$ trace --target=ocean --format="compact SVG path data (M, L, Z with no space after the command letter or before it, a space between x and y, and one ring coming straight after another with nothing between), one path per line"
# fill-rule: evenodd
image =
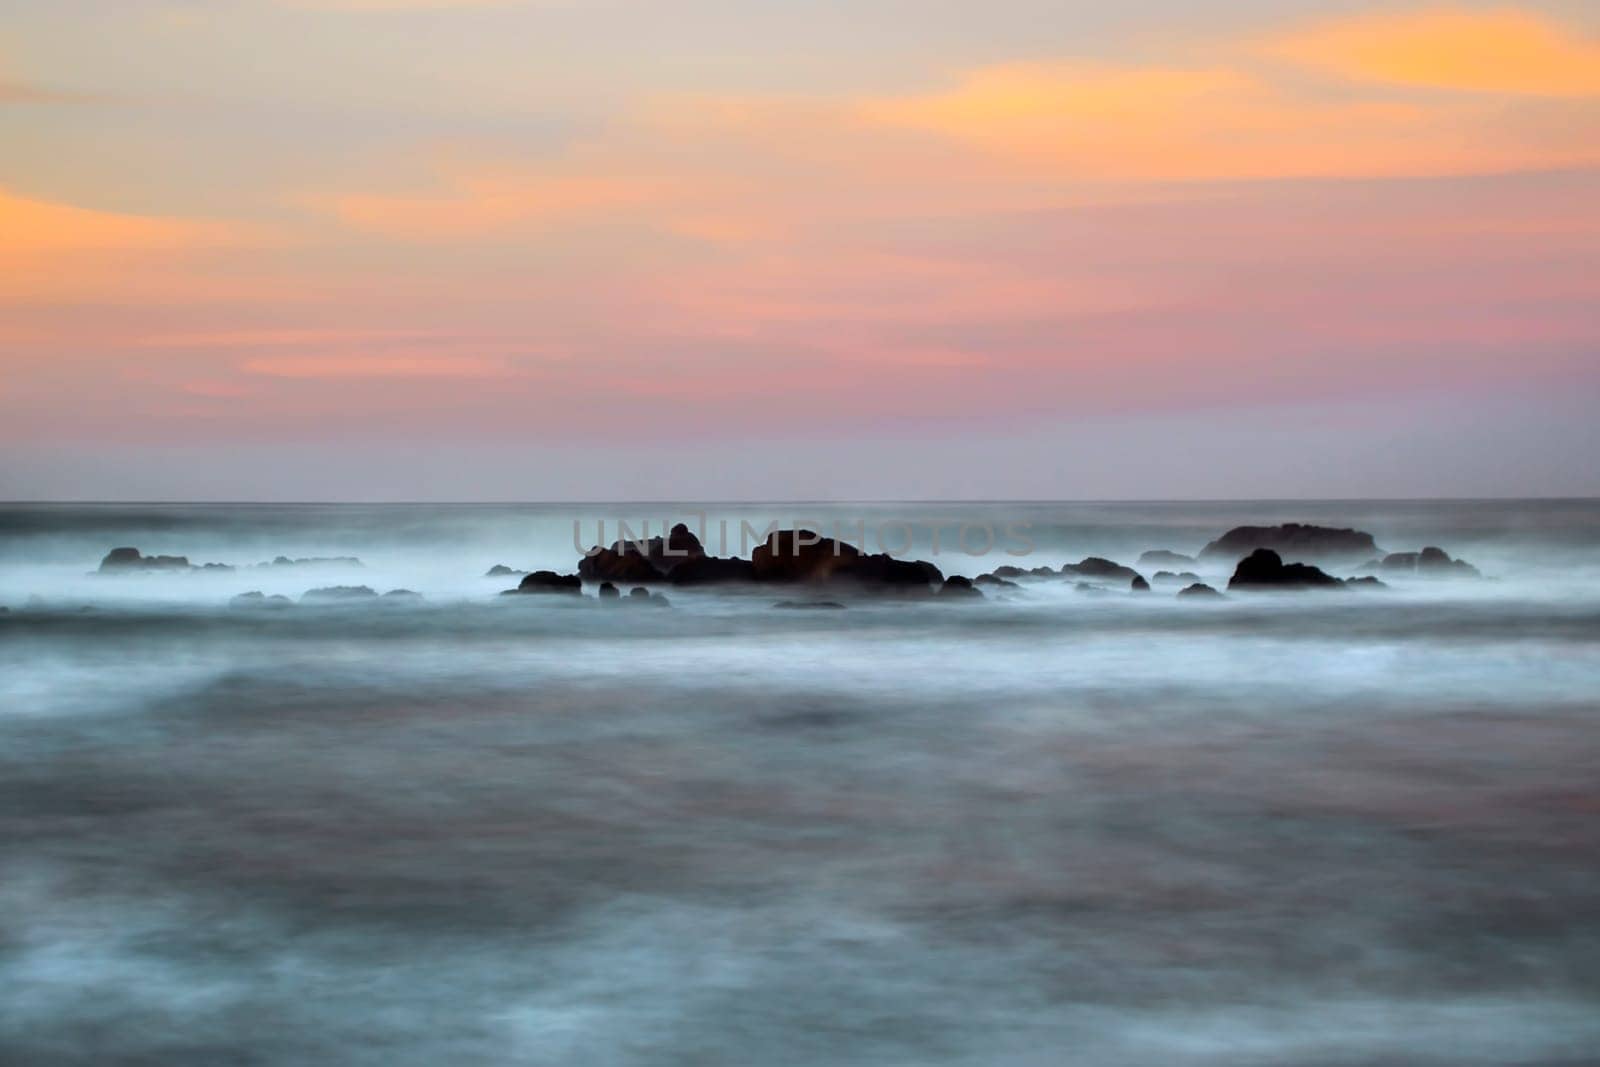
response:
M1600 1054L1600 500L1118 503L408 505L0 504L0 1062L23 1064L813 1064L1132 1065L1581 1064ZM1296 521L1359 528L1390 552L1439 545L1483 577L1390 578L1388 588L1179 599L1171 582L1143 594L1040 578L977 600L852 600L841 610L775 611L780 595L665 586L670 611L566 596L499 596L518 579L485 577L493 565L572 572L584 547L623 523L656 534L674 520L716 531L793 524L851 532L963 575L1105 557L1131 566L1146 549L1192 554L1233 525ZM121 545L237 569L96 574L103 556ZM343 584L421 596L299 603L309 589ZM279 609L234 605L249 590L297 601ZM358 557L353 563L256 566L277 557ZM1221 589L1232 566L1184 566Z

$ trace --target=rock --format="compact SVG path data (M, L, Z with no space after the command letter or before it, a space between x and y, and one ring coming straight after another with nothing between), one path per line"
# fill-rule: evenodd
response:
M267 596L260 591L250 591L233 597L229 602L230 607L237 609L257 609L266 608L279 609L293 606L293 602L289 597L280 595Z
M670 573L670 580L673 584L688 586L754 582L754 572L752 563L745 559L702 556L679 563Z
M1428 577L1451 577L1480 578L1481 574L1478 569L1463 560L1453 559L1439 547L1429 546L1418 552L1391 553L1381 560L1370 563L1361 570L1378 570L1386 574L1414 575Z
M648 600L651 594L647 588L643 587L635 587L630 590L628 595L630 599L641 600Z
M1276 526L1242 526L1233 528L1219 538L1207 544L1198 555L1201 561L1235 562L1259 549L1266 549L1297 560L1338 561L1371 557L1381 552L1370 534L1347 528L1334 528L1295 523Z
M684 523L674 525L665 537L658 536L640 541L619 539L608 548L594 549L580 561L577 572L585 580L608 580L628 582L648 582L659 581L669 576L684 563L705 557L704 547Z
M489 569L484 576L489 578L510 577L523 576L530 572L525 570L521 570L498 564Z
M1196 582L1184 588L1177 593L1178 597L1223 599L1223 594L1207 584Z
M1191 565L1197 562L1194 557L1166 550L1152 550L1142 553L1138 558L1137 563L1144 566L1169 567L1182 567Z
M159 570L178 570L185 571L194 569L187 558L182 556L143 556L136 547L119 547L113 549L104 557L99 567L99 573Z
M667 597L659 593L654 593L643 587L634 587L622 602L630 605L660 607L670 607L670 602Z
M942 571L926 561L900 560L885 554L867 555L848 543L820 536L810 531L795 531L776 531L752 553L751 568L754 581L778 583L843 583L879 591L892 590L927 593L930 587L943 581Z
M1242 589L1286 589L1328 587L1336 588L1343 585L1340 579L1327 574L1314 566L1298 563L1285 564L1278 552L1265 548L1258 548L1238 564L1228 586L1229 590Z
M785 600L776 602L771 606L775 609L788 610L846 610L846 605L833 601L803 601Z
M1039 566L1033 568L1027 572L1029 576L1040 577L1054 577L1062 573L1048 566Z
M539 570L526 575L519 584L515 592L521 594L560 594L582 596L582 579L577 575L561 575L549 570Z
M1094 578L1125 582L1141 576L1133 569L1100 557L1088 557L1077 564L1067 564L1062 567L1060 573L1067 576L1082 578Z
M1150 580L1153 585L1171 585L1175 584L1185 586L1202 582L1200 575L1187 571L1177 573L1163 570L1155 573Z
M954 575L945 579L937 593L942 597L977 599L983 599L983 592L975 586L973 581L963 576Z
M1149 592L1151 588L1149 582L1141 576L1136 574L1131 580L1130 585L1130 591L1135 593L1142 592Z
M386 600L414 600L419 601L424 599L421 593L411 590L402 588L398 588L387 591L381 597Z
M1381 580L1374 576L1363 576L1346 579L1343 583L1347 586L1367 587L1378 588L1388 588Z
M1003 565L996 568L992 573L993 576L1003 579L1012 579L1025 576L1028 572L1014 565Z
M620 598L620 592L616 585L608 581L602 583L598 590L598 596L602 599L609 599Z
M974 585L1005 589L1021 589L1020 584L994 572L980 575L973 579Z
M302 568L325 567L364 567L362 561L355 557L317 557L291 558L280 555L270 561L257 565L263 568Z
M303 594L301 598L302 602L309 601L351 601L378 597L376 591L365 585L359 586L335 586L312 589Z

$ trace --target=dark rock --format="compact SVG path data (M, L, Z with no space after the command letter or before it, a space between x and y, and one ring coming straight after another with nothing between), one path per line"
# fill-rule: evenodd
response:
M1327 587L1337 588L1343 585L1340 579L1327 574L1314 566L1298 563L1285 564L1279 554L1271 549L1259 548L1239 562L1228 585L1228 589L1285 589Z
M1374 556L1381 552L1370 534L1347 528L1332 528L1296 523L1274 526L1242 526L1234 528L1205 546L1199 554L1199 559L1229 562L1240 560L1258 549L1267 549L1296 560L1340 561Z
M602 583L599 587L597 595L603 599L619 598L621 594L617 586L608 581Z
M702 556L681 562L671 571L670 580L675 585L691 586L754 582L753 564L749 561L735 557L730 558Z
M1003 565L998 567L992 572L993 576L1003 579L1012 579L1025 576L1028 572L1021 568L1014 565Z
M1138 558L1137 563L1144 566L1175 567L1182 567L1191 565L1197 562L1194 557L1166 550L1152 550L1142 553Z
M1039 577L1053 577L1061 573L1050 567L1046 566L1039 566L1033 568L1027 572L1030 576Z
M938 591L938 595L945 597L973 598L983 599L983 592L975 586L973 581L963 576L954 575L946 578Z
M1100 557L1088 557L1077 564L1067 564L1062 567L1060 573L1069 577L1102 579L1114 581L1129 582L1134 578L1141 577L1134 569Z
M776 602L771 606L776 609L787 610L845 610L846 606L841 603L833 601L803 601L785 600Z
M934 565L925 561L901 560L885 554L867 555L848 543L820 536L810 531L776 531L752 553L751 568L754 581L779 583L849 584L878 591L928 592L929 587L943 581L942 572Z
M1370 563L1361 570L1378 570L1386 574L1417 575L1427 577L1456 577L1479 578L1481 574L1478 569L1463 560L1453 559L1439 547L1429 546L1418 552L1391 553L1381 560Z
M1197 582L1190 585L1179 591L1177 595L1179 597L1223 599L1223 594L1206 584Z
M485 577L493 578L506 577L513 577L527 575L528 571L497 564L489 569L486 573Z
M99 567L100 573L159 570L178 570L185 571L194 569L187 558L182 556L143 556L136 547L118 547L110 551L104 558Z
M398 588L385 592L382 599L391 600L420 600L424 599L421 593L411 590L402 588Z
M277 608L285 608L293 606L293 602L288 596L276 595L268 596L260 591L250 591L231 598L229 607L245 609Z
M659 593L654 593L643 587L634 587L622 602L628 605L658 607L670 607L670 602L667 597Z
M339 586L325 587L309 590L301 596L301 601L346 601L375 598L379 595L371 587L363 586Z
M577 575L561 575L549 570L539 570L524 576L515 592L523 594L561 594L582 596L582 579Z
M640 540L617 540L608 548L594 549L579 562L578 575L587 580L609 580L627 582L656 582L668 577L684 563L703 558L706 554L699 540L685 524L678 523L666 535Z
M1141 576L1136 574L1130 581L1130 592L1149 592L1151 587L1148 581Z
M1384 582L1374 576L1363 576L1346 579L1343 583L1347 586L1367 587L1376 588L1387 588Z
M1175 584L1185 586L1202 582L1200 576L1192 572L1186 571L1176 574L1170 571L1163 570L1155 573L1150 580L1153 585L1170 585Z
M628 595L630 599L643 600L648 600L651 594L647 588L643 587L635 587L630 590Z
M1020 584L996 573L981 574L973 579L974 585L1005 589L1021 589Z
M257 566L270 568L364 567L362 561L355 557L319 557L291 558L280 555L272 560Z

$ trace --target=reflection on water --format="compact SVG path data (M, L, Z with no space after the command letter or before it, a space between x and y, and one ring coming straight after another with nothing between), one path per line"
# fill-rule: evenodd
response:
M1198 605L1168 596L1081 598L1056 585L980 605L890 604L813 614L770 611L766 600L674 591L671 613L495 597L488 564L571 566L570 513L559 509L0 509L0 790L0 1061L26 1063L364 1063L1581 1064L1600 1050L1600 791L1600 556L1593 505L1317 505L1289 514L1241 505L987 506L1000 522L1027 512L1049 561L1164 547L1190 552L1235 521L1345 518L1397 549L1438 542L1495 576L1484 583L1417 583L1382 594L1279 597ZM424 589L425 602L238 612L225 602L249 587L296 593L324 581L247 575L84 577L114 544L239 563L285 555L360 555L372 584Z

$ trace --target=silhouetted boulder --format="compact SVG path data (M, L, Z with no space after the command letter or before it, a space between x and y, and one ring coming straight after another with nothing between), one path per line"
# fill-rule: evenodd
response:
M561 575L549 570L539 570L526 575L519 584L515 592L522 594L556 594L582 596L582 579L577 575Z
M1012 565L1003 565L998 567L992 572L993 576L1003 579L1012 579L1025 576L1028 572L1018 566Z
M497 564L489 569L484 576L489 578L514 577L526 575L528 571Z
M1354 577L1346 579L1343 584L1347 586L1378 588L1388 588L1381 580L1374 576L1368 576Z
M1342 581L1310 565L1298 563L1285 563L1276 551L1260 547L1238 563L1228 586L1229 590L1244 589L1287 589L1329 587L1336 588L1343 585Z
M691 586L754 582L755 578L752 562L736 557L729 558L708 556L700 556L680 563L671 570L670 580L674 585Z
M1325 527L1296 523L1274 526L1242 526L1234 528L1204 547L1198 557L1203 561L1230 562L1242 559L1258 549L1268 549L1282 556L1297 560L1338 561L1370 557L1381 552L1370 534L1352 529Z
M1135 574L1130 583L1130 591L1137 593L1150 591L1151 587L1148 581L1141 576Z
M1076 564L1067 564L1062 567L1060 573L1067 576L1079 578L1102 579L1110 581L1129 582L1134 578L1141 577L1134 569L1100 557L1088 557Z
M901 560L885 554L865 555L852 545L804 530L775 531L752 554L751 569L756 582L784 583L845 584L876 591L928 592L930 587L943 581L942 571L927 561Z
M187 558L182 556L143 556L136 547L119 547L111 550L104 558L99 567L99 573L133 572L138 571L184 571L195 569Z
M685 524L679 523L672 527L667 535L638 540L617 540L609 548L594 549L581 560L578 567L579 576L587 580L608 580L624 582L654 582L667 578L683 563L706 557L699 539Z
M1000 575L997 572L982 574L973 579L974 585L1003 589L1021 589L1020 584Z
M1207 584L1196 582L1179 591L1177 596L1181 598L1222 599L1224 595Z
M378 597L377 592L368 586L335 586L312 589L303 594L301 598L302 602L308 601L319 602L333 602L361 600Z
M938 591L938 595L942 597L977 599L983 599L983 592L976 587L971 580L963 576L950 576L944 580Z
M1045 566L1038 566L1027 571L1028 575L1035 577L1054 577L1061 573L1051 567Z
M1202 582L1200 575L1187 571L1176 574L1170 571L1161 570L1155 573L1151 578L1151 584L1156 585L1175 585L1186 586Z
M1143 553L1138 557L1137 564L1148 567L1185 567L1198 562L1194 557L1166 550L1151 550Z
M601 584L597 592L598 598L605 599L619 598L621 594L617 586L608 581Z
M292 607L294 602L288 597L281 595L266 596L262 591L250 591L233 597L229 602L230 607L238 609L278 609Z
M1429 546L1418 552L1391 553L1381 560L1367 566L1362 570L1378 570L1385 574L1411 575L1427 577L1450 577L1477 578L1482 576L1474 566L1462 560L1452 558L1439 547Z

